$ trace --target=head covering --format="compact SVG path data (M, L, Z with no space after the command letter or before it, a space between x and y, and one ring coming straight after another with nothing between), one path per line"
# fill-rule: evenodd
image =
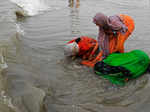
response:
M105 27L103 26L107 25L108 17L106 16L102 13L97 13L93 19L93 22L97 25L101 27Z
M77 55L79 51L79 47L77 43L75 42L67 44L64 46L64 54L67 56L73 56Z
M97 13L93 19L93 22L99 26L100 27L104 27L104 28L108 27L110 29L115 31L124 29L128 29L126 27L122 22L122 21L119 16L116 15L107 17L107 16L102 13Z
M113 34L114 31L120 31L121 33L125 33L127 31L127 27L122 23L122 21L119 16L116 16L118 15L108 17L102 13L98 13L94 16L93 21L98 27L99 25L99 31L98 42L100 47L103 52L103 55L104 57L109 55L109 35L108 31L109 32Z

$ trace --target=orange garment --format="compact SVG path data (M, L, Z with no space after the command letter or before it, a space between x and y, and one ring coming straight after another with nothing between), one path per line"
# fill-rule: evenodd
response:
M117 32L117 37L115 37L112 35L110 35L109 40L109 50L110 54L114 52L118 52L123 53L124 51L124 45L125 41L133 31L134 29L134 21L130 16L122 14L119 15L119 16L122 21L126 26L128 29L126 33L124 34L120 33L122 32ZM101 61L102 59L103 54L102 51L101 51L94 60L91 61L87 60L83 60L82 63L83 64L87 66L92 67L94 66L96 62Z
M81 36L80 38L76 38L68 42L67 44L74 42L76 42L78 44L79 48L78 57L79 55L82 59L86 60L84 59L89 60L90 60L94 57L95 53L98 48L98 43L95 39L85 36Z
M116 52L117 51L121 53L125 52L124 51L124 45L125 41L133 31L134 29L134 23L133 19L129 16L121 14L119 15L122 21L126 26L128 29L126 33L124 34L123 34L119 32L118 33L118 37L117 38L112 36L113 35L110 36L109 45L110 53Z

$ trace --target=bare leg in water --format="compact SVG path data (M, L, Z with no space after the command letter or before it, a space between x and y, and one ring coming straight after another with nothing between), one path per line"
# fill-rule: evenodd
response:
M80 4L80 0L69 0L69 5L70 7L74 7L74 3L75 5L75 7L78 8ZM76 2L75 3L75 1L76 1Z

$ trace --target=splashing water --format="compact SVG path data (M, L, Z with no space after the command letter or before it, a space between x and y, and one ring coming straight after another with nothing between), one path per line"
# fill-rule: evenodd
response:
M23 8L24 12L25 10L25 14L27 14L29 16L33 16L38 14L43 11L47 10L50 8L46 5L45 1L41 0L9 0L12 2L16 4L20 7Z

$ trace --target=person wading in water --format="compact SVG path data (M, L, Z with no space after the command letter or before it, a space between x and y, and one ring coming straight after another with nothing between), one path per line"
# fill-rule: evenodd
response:
M95 63L104 59L110 54L115 52L122 53L124 52L124 44L127 38L130 36L134 29L134 21L130 16L122 14L111 16L108 17L102 13L97 13L93 19L93 21L99 28L99 32L97 40L98 40L98 46L96 47L99 47L100 51L99 53L94 60L88 60L82 61L82 64L92 67L93 67Z

